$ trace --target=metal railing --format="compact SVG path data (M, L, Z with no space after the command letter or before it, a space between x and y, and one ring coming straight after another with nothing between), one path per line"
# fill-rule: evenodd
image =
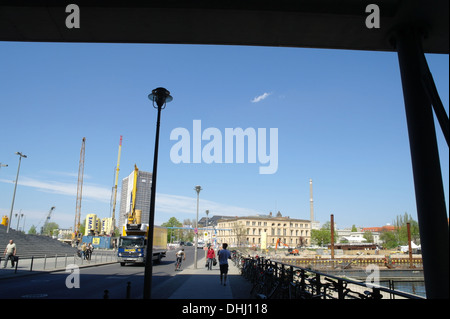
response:
M252 283L252 288L251 293L254 298L261 299L424 299L423 297L416 295L391 289L385 287L356 280L340 277L309 269L291 265L261 257L257 258L249 257L245 257L238 252L233 255L233 259L237 267L239 267L243 276Z
M41 271L59 269L65 269L68 265L73 264L80 266L84 265L105 263L117 261L117 255L116 251L96 251L87 260L78 253L72 254L56 254L52 255L48 254L28 256L17 256L15 262L14 271L16 274L18 270L23 271ZM0 263L3 267L4 258L0 258Z

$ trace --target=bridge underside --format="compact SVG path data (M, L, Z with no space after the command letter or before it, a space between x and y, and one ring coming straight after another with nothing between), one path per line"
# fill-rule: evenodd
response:
M184 0L150 1L123 0L119 1L82 0L76 1L14 1L1 1L0 12L0 41L77 42L146 43L207 44L274 46L384 51L395 51L389 40L394 29L411 22L427 31L423 44L426 53L449 53L448 1L436 0L432 2L409 0L339 0L268 0L188 1ZM76 3L80 9L80 28L67 29L65 21L70 13L66 13L66 6L71 3ZM367 28L365 22L370 13L366 12L366 7L371 3L377 4L380 10L380 28Z

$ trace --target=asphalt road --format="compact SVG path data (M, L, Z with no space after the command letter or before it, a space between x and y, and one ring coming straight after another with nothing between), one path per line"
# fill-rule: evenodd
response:
M130 298L135 299L142 298L144 275L144 267L140 265L129 265L121 267L119 263L83 268L79 268L79 277L76 273L60 272L44 273L36 275L5 279L0 282L0 299L103 299L106 289L110 299L124 299L127 295L127 287L130 282ZM152 287L152 298L167 298L186 280L186 276L176 276L179 272L174 272L175 251L168 251L167 256L160 263L153 266ZM194 247L185 247L186 259L183 263L183 267L188 267L194 263ZM204 251L199 249L198 254L199 259L204 256ZM79 288L68 288L67 283L70 287L79 284Z

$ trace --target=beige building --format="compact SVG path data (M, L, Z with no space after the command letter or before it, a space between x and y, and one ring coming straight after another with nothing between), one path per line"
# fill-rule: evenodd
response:
M230 247L243 246L255 246L261 248L275 247L278 237L285 244L292 248L300 246L309 246L311 242L311 221L307 220L283 217L279 211L276 216L272 216L272 212L268 215L262 215L243 217L238 217L230 219L222 219L217 222L217 243L228 243Z

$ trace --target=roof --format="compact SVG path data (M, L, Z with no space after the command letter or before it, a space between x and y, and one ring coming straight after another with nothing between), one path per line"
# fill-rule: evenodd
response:
M423 43L424 51L428 53L449 53L449 0L376 0L380 15L380 28L368 28L365 23L371 11L366 12L367 6L375 1L369 0L234 0L199 0L195 1L177 0L158 1L116 0L80 0L76 1L80 11L80 28L66 28L66 19L72 12L66 13L66 7L70 2L55 0L2 0L0 10L0 41L79 42L143 43L212 44L297 47L381 51L395 51L390 39L393 29L408 24L425 28L427 33Z

